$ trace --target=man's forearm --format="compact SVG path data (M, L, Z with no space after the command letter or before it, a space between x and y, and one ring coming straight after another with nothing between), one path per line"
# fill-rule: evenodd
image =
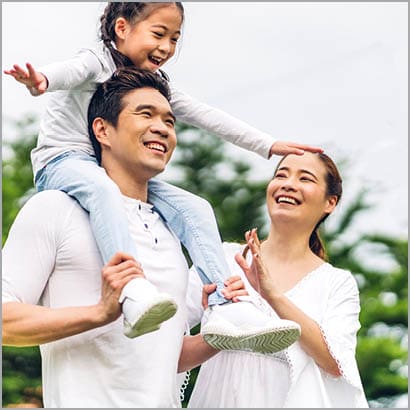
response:
M181 353L178 365L178 373L183 372L189 370L198 366L219 352L219 350L217 350L212 347L205 342L200 334L192 336L185 336L184 339Z
M79 307L73 307L53 309L45 307L32 305L16 302L10 302L2 304L2 344L12 346L32 346L51 342L95 328L102 326L110 322L103 313L98 305Z

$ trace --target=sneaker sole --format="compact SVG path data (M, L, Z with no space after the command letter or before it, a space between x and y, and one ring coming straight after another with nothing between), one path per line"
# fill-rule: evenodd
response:
M130 327L124 331L125 335L130 338L134 338L142 335L148 333L158 330L160 328L160 324L174 316L177 310L177 305L171 301L167 300L158 303L149 308L132 327L129 325L126 325Z
M276 328L269 331L257 334L239 335L234 336L225 334L219 334L208 331L202 335L205 341L211 346L219 350L235 350L250 351L262 353L274 353L282 350L288 347L299 339L300 335L300 328L286 328L278 329Z

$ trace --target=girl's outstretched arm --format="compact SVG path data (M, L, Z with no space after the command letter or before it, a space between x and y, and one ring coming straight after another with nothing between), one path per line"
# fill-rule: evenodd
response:
M321 148L293 142L278 141L270 135L253 127L241 120L221 110L204 103L175 88L170 84L172 94L171 105L175 115L181 121L214 134L219 137L242 148L256 153L267 159L271 158L273 154L280 155L295 154L302 155L305 151L314 152L324 152Z
M66 60L52 63L42 66L39 71L35 70L30 63L26 63L26 70L15 63L12 69L8 70L4 70L4 74L10 75L17 81L25 85L33 96L41 95L46 92L50 92L60 90L71 90L79 86L82 87L85 82L102 82L106 80L110 74L111 67L106 66L105 62L98 52L88 49L80 49L73 57Z

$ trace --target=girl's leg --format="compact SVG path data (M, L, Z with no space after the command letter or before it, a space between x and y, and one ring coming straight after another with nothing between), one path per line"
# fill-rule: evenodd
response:
M89 212L91 228L104 263L108 262L116 252L121 251L129 254L138 260L136 247L129 230L129 222L119 188L107 175L104 169L98 165L95 159L87 154L77 153L66 153L51 162L36 175L36 184L38 191L54 189L62 191L75 198L85 210ZM176 314L177 306L172 297L164 293L159 293L155 286L142 277L129 281L124 287L120 296L119 302L122 302L122 309L124 316L124 334L131 338L157 330L162 322Z
M64 154L52 161L42 170L36 178L36 186L38 191L54 189L62 191L75 198L85 210L89 212L91 227L104 263L105 265L118 250L127 253L137 259L137 250L129 231L129 224L119 188L107 175L104 169L98 165L94 157L80 153L69 153L68 156Z
M206 200L186 191L157 179L151 179L149 183L149 200L163 217L186 248L203 283L216 283L217 287L216 291L209 296L208 302L210 306L227 302L221 292L224 287L224 282L231 274L225 258L222 246L221 239L212 207Z
M296 322L280 319L274 320L255 306L250 297L243 298L237 303L224 303L228 301L220 293L224 286L224 279L231 275L223 252L221 240L212 208L207 201L183 190L158 180L151 180L149 184L149 197L150 201L162 215L187 249L199 275L204 283L217 283L217 291L208 296L208 303L210 308L205 311L201 324L201 335L207 343L219 350L250 350L262 353L271 353L284 349L296 341L300 335L300 327Z

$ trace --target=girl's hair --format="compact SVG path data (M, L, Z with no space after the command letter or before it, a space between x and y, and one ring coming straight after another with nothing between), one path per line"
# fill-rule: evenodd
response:
M106 46L110 51L117 68L127 66L133 66L132 61L126 56L117 50L114 45L116 37L115 30L115 25L116 21L119 17L123 17L125 19L132 25L144 20L155 10L159 8L173 4L179 9L183 22L184 16L184 9L182 3L178 2L174 3L146 2L108 2L103 14L100 19L101 26L100 29L100 37ZM164 77L167 78L166 74L159 70Z
M339 202L342 195L342 179L336 165L330 157L323 153L316 154L323 164L326 170L325 180L326 182L326 196L337 196L337 203ZM312 252L324 260L328 260L323 243L320 236L319 229L321 225L330 214L325 214L322 218L316 225L309 238L309 246ZM283 157L275 169L275 175L283 160L287 157ZM243 256L245 257L249 247L247 245L243 252Z

